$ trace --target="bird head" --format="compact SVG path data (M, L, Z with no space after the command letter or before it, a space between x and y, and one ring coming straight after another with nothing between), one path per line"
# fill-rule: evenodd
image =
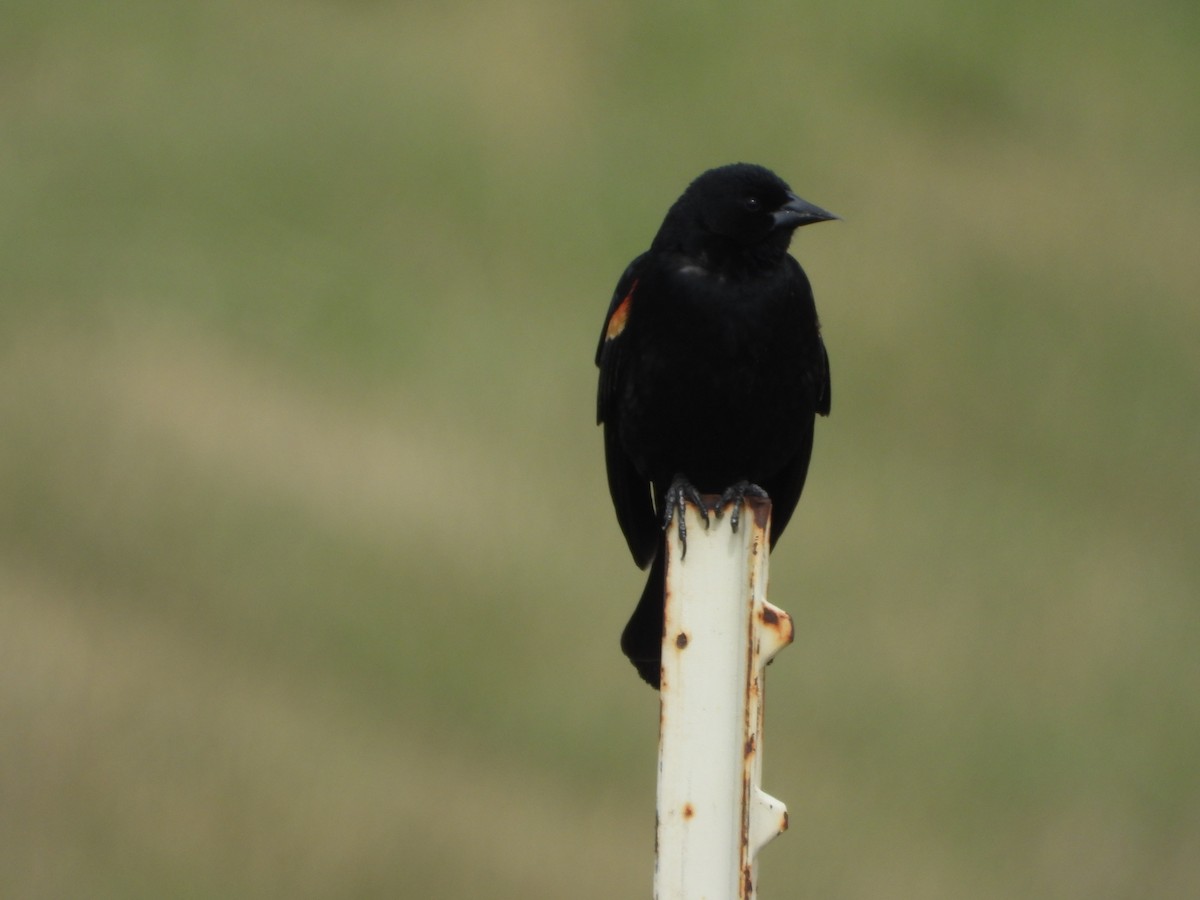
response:
M671 208L655 240L658 248L680 252L718 267L735 263L773 264L784 256L795 229L803 225L839 218L833 214L798 197L783 180L766 168L754 164L737 163L708 170L694 180Z

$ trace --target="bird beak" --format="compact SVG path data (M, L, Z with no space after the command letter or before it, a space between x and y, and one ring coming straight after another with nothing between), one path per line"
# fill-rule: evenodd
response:
M816 222L840 219L840 217L800 198L794 194L789 194L789 200L786 204L773 214L775 227L791 229Z

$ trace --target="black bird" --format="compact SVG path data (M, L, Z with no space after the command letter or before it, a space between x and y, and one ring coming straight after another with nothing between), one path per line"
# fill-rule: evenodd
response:
M648 251L637 257L620 278L607 313L595 359L599 370L597 421L603 424L608 482L618 521L638 567L652 565L646 587L621 639L621 647L646 682L659 686L664 587L665 530L676 516L683 541L683 501L695 501L708 521L700 494L722 494L716 515L732 502L735 515L746 495L768 495L773 503L771 547L786 527L801 494L810 462L815 416L830 412L830 373L810 284L799 264L787 252L795 228L838 217L800 198L775 174L762 166L740 163L711 169L695 179L668 212Z

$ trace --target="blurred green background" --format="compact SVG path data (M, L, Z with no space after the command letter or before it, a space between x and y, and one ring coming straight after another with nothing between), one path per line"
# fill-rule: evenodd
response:
M820 424L808 491L772 565L772 599L796 618L798 640L771 668L764 787L790 805L791 831L763 851L762 898L1200 897L1200 17L1195 2L834 4L225 2L12 3L0 13L0 893L16 898L263 897L606 898L650 895L658 702L618 653L617 636L642 586L611 513L594 413L594 346L616 276L648 243L671 200L704 168L736 160L760 161L846 221L801 232L793 248L813 279L834 367L834 416Z

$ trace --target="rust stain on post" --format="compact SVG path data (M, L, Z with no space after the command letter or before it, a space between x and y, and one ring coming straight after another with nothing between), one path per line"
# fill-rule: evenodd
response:
M743 719L742 733L747 736L744 744L740 787L741 792L740 862L742 877L740 900L754 897L754 856L750 844L752 811L751 800L753 794L755 762L757 758L755 736L758 715L759 679L755 627L755 617L751 614L747 619L745 669L745 690L742 708ZM751 506L756 526L765 528L765 521L760 521L759 505ZM754 604L753 595L749 603Z
M768 527L771 511L771 505L770 500L752 497L746 497L746 503L752 512L756 526L765 531Z
M790 644L794 639L794 624L790 616L768 603L764 603L760 609L758 615L765 631L774 635L774 640L767 643L774 643L781 647Z

